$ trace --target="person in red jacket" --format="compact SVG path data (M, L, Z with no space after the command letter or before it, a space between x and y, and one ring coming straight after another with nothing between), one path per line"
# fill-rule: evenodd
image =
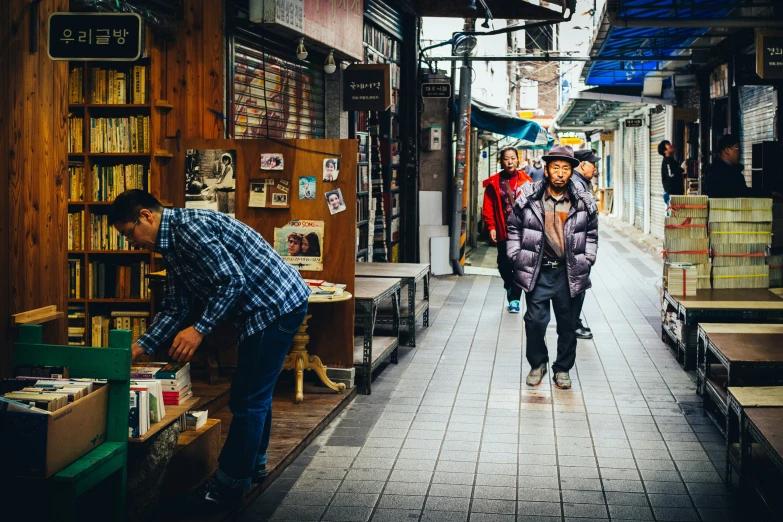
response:
M509 304L507 309L511 313L520 313L520 304L521 290L513 286L513 267L506 255L506 243L507 237L506 224L513 208L517 189L527 182L533 181L524 171L518 169L519 162L516 149L512 147L506 147L499 152L499 157L502 168L500 172L491 176L482 183L485 188L482 213L484 222L487 226L492 242L497 244L498 251L497 260L498 268L506 290Z

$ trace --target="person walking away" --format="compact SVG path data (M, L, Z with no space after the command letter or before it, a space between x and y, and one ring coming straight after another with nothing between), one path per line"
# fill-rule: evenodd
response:
M662 140L658 146L658 152L663 158L661 166L661 177L664 190L663 198L667 209L667 217L670 213L670 198L674 195L685 195L684 182L686 175L685 169L677 162L674 156L676 152L675 147L667 140Z
M506 226L507 220L511 213L518 188L532 179L522 171L518 169L518 158L516 149L512 147L506 147L499 152L499 159L502 167L501 171L491 176L482 183L485 189L482 213L483 219L489 231L491 241L497 245L498 252L497 257L498 268L507 293L509 313L519 313L521 292L513 286L513 268L506 254Z
M579 164L570 146L555 146L544 156L546 180L538 183L524 185L508 222L508 237L507 254L514 267L514 285L525 293L527 309L524 317L527 343L526 357L531 369L525 381L528 386L538 386L547 371L549 357L545 339L546 330L550 319L550 301L554 310L557 323L557 357L552 367L554 384L561 389L569 389L571 385L569 372L575 364L577 341L575 330L576 311L580 294L590 287L589 268L595 263L598 245L598 214L593 198L577 188L571 180L572 172Z
M144 353L152 354L173 338L168 354L173 361L189 361L204 337L220 323L231 320L238 329L238 365L230 387L229 407L233 417L227 438L221 452L217 471L205 484L187 496L188 504L199 509L237 507L244 503L244 490L250 487L252 481L262 481L266 475L266 452L270 436L272 395L276 381L293 339L306 314L310 289L298 272L281 258L259 233L243 223L217 211L201 209L164 209L155 197L143 190L127 190L115 199L109 211L109 223L131 243L161 254L167 266L165 294L162 308L148 329L132 346L133 361ZM205 305L197 322L184 328L192 299Z
M531 169L529 173L528 173L534 183L544 180L544 172L543 163L540 158L534 158Z
M572 178L572 182L578 187L586 192L595 200L592 190L592 182L598 171L596 163L600 160L599 156L595 155L595 151L588 149L582 149L574 153L576 159L580 161L579 165L574 171ZM576 336L580 339L592 339L593 335L589 327L585 326L581 317L583 305L586 297L586 292L583 292L577 306L576 315Z

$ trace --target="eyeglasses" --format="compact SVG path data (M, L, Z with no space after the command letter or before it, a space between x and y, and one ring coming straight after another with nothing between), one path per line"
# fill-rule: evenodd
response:
M738 146L734 146L736 147L729 147L729 148L734 150L738 150L738 151L742 149Z
M135 242L133 237L135 230L137 226L140 222L140 217L135 220L135 221L133 226L129 233L122 234L125 239L130 242Z

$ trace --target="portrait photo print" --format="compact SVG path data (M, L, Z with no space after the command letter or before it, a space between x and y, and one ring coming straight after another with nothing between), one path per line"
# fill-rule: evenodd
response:
M260 170L284 170L284 164L283 155L280 153L262 153L260 156Z
M339 173L339 158L328 158L323 161L323 181L329 182L337 180Z
M331 216L332 215L342 212L346 210L346 206L342 194L341 189L337 189L324 193Z
M227 214L233 215L235 211L236 161L236 150L210 149L187 149L185 159L185 207L217 210Z

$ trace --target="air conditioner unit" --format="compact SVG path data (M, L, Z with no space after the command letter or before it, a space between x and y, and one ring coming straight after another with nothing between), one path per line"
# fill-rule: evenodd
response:
M698 86L696 75L694 74L684 74L680 75L676 75L672 76L672 86L674 89L678 89L696 87Z

